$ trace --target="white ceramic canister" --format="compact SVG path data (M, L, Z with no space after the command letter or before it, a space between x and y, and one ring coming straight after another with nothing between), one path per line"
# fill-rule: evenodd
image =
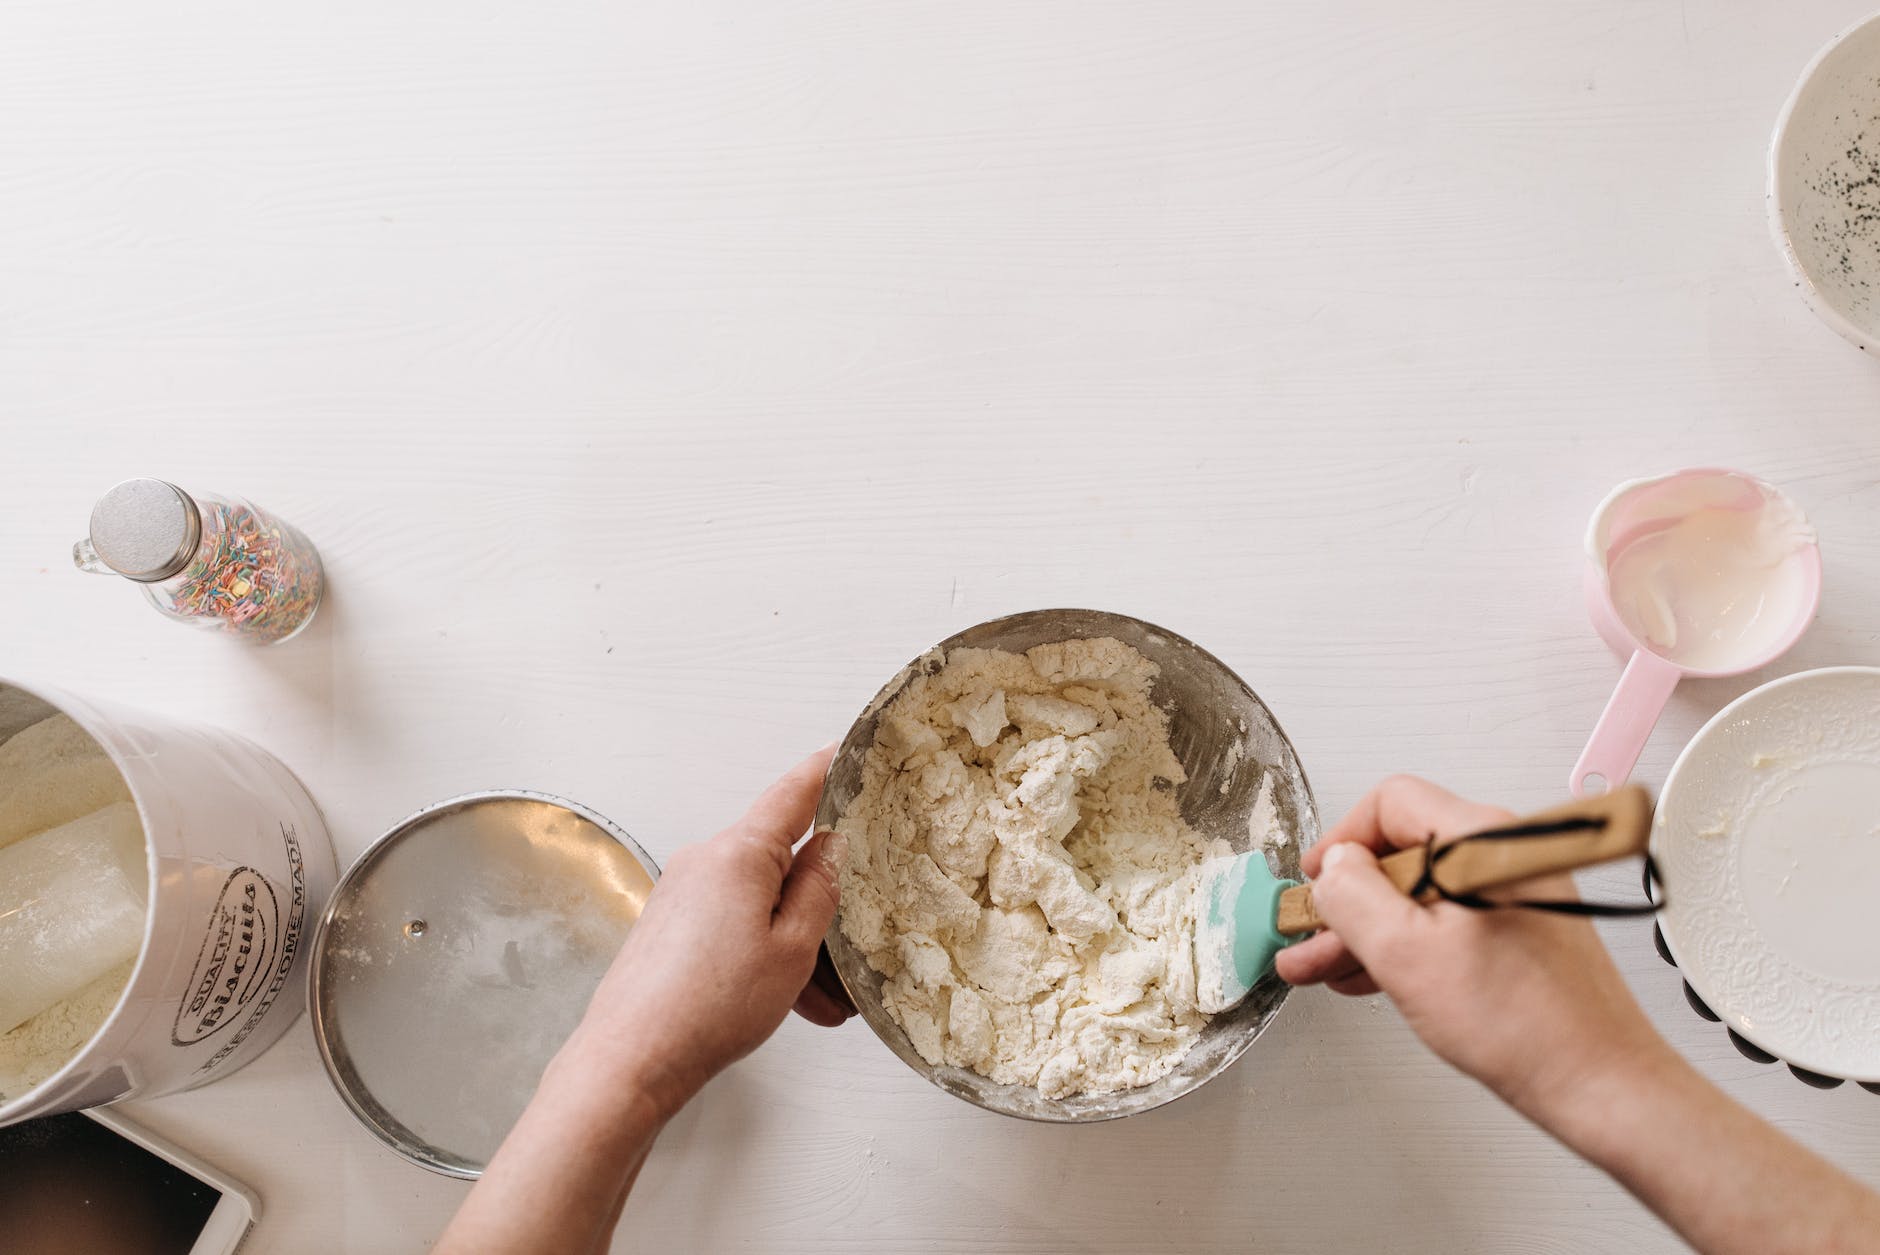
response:
M97 742L123 777L143 830L149 881L143 936L133 969L111 1012L76 1053L42 1082L0 1104L0 1126L50 1114L186 1090L230 1074L259 1055L285 1032L305 1004L304 966L314 920L337 880L334 860L321 812L300 782L273 757L242 737L92 700L50 687L0 679L0 743L55 713L67 715Z

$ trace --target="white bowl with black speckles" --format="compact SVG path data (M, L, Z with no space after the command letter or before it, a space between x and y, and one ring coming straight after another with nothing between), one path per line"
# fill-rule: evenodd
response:
M1810 62L1780 115L1770 151L1768 197L1771 224L1796 283L1811 307L1834 330L1864 351L1880 353L1880 14L1875 14L1836 36Z

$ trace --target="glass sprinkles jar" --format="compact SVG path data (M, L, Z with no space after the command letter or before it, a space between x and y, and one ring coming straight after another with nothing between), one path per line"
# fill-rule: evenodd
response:
M146 478L121 482L102 497L92 511L89 538L74 545L74 564L89 572L121 575L139 583L151 604L168 617L223 631L257 643L281 643L301 631L313 617L324 592L324 571L315 548L299 531L243 499L187 492L165 481Z

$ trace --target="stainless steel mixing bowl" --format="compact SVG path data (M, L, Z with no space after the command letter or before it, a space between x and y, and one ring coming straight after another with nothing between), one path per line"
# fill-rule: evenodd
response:
M859 791L864 756L874 741L878 715L915 676L939 670L948 651L965 646L1023 652L1037 644L1110 636L1135 648L1161 669L1151 692L1155 704L1170 715L1171 746L1190 777L1177 791L1183 817L1203 837L1226 839L1237 852L1251 848L1248 824L1264 776L1272 772L1279 818L1294 840L1268 857L1280 874L1298 879L1300 853L1320 836L1319 819L1309 785L1292 746L1268 709L1239 676L1211 654L1177 634L1125 615L1091 610L1054 609L1025 612L981 623L946 639L910 663L880 690L845 737L828 772L815 826L833 827ZM999 1084L966 1069L926 1064L881 1002L882 978L843 935L839 917L826 938L833 965L857 1010L886 1045L911 1068L943 1090L990 1111L1043 1122L1086 1123L1136 1114L1168 1103L1219 1075L1248 1049L1274 1019L1289 992L1286 984L1269 975L1237 1009L1213 1017L1193 1049L1171 1074L1146 1087L1105 1095L1049 1099L1030 1086Z

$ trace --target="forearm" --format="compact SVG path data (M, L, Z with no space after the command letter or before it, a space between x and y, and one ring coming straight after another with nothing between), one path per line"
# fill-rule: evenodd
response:
M1880 1197L1735 1103L1668 1049L1592 1074L1559 1096L1535 1101L1526 1114L1621 1183L1705 1255L1764 1255L1880 1252Z
M568 1252L590 1255L605 1250L627 1194L667 1117L626 1063L597 1039L578 1031L550 1064L533 1099L434 1250L434 1255L521 1255L525 1252Z

